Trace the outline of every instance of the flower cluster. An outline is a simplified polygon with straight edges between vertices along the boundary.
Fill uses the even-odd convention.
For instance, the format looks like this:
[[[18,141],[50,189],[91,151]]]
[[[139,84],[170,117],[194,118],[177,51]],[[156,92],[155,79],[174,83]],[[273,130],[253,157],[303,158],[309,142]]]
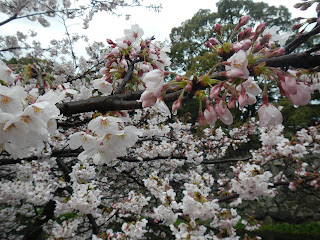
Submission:
[[[272,177],[272,173],[268,171],[263,171],[263,169],[258,165],[247,163],[248,164],[241,163],[243,164],[239,164],[235,167],[232,166],[233,171],[237,174],[236,178],[231,180],[232,190],[239,194],[240,198],[246,200],[253,200],[258,198],[258,196],[263,196],[274,197],[276,193],[275,189],[269,188],[274,185],[268,181]]]
[[[2,204],[19,205],[21,202],[23,200],[33,204],[36,206],[40,206],[44,203],[48,202],[52,198],[55,191],[59,186],[57,179],[50,175],[51,166],[46,162],[41,162],[33,161],[29,163],[25,162],[18,167],[17,178],[15,181],[1,181],[0,188],[0,201]]]
[[[76,149],[81,147],[85,150],[77,157],[81,160],[85,160],[91,157],[94,163],[100,165],[104,164],[109,163],[117,157],[124,156],[127,152],[126,148],[133,146],[138,139],[138,137],[142,132],[133,126],[124,126],[124,122],[122,118],[118,117],[108,116],[98,116],[89,122],[88,126],[88,130],[90,130],[92,134],[85,132],[78,132],[71,135],[69,143],[71,149]]]
[[[15,158],[21,158],[36,153],[40,154],[45,147],[44,142],[48,141],[50,135],[56,131],[56,126],[55,119],[57,119],[60,113],[59,109],[55,105],[56,102],[46,101],[46,97],[44,96],[35,100],[29,96],[23,87],[15,85],[7,86],[0,85],[0,149],[1,151],[5,150]],[[6,80],[10,83],[11,73]],[[29,139],[33,139],[32,143]]]
[[[156,171],[150,175],[148,179],[144,179],[144,183],[146,187],[151,193],[154,196],[160,200],[162,204],[159,206],[153,209],[154,213],[150,215],[158,221],[162,221],[164,225],[169,225],[174,223],[177,219],[179,214],[174,211],[180,208],[175,199],[176,194],[172,188],[169,184],[169,179],[167,178],[163,179],[158,177]]]
[[[120,86],[121,82],[125,79],[128,72],[131,74],[130,85],[129,83],[125,86],[125,90],[138,90],[146,88],[151,92],[155,93],[157,91],[155,87],[161,87],[157,81],[163,80],[163,72],[165,67],[170,65],[170,59],[166,54],[169,50],[168,48],[159,46],[161,45],[157,42],[153,43],[153,39],[143,40],[141,39],[144,33],[142,29],[136,24],[131,26],[131,29],[126,29],[124,32],[125,36],[115,41],[108,39],[108,42],[111,47],[105,58],[107,60],[105,66],[99,71],[104,77],[93,81],[94,88],[99,90],[104,95],[109,95]],[[156,74],[150,75],[148,73],[153,71],[154,69]],[[154,83],[148,84],[150,79]],[[156,75],[154,80],[152,75]],[[161,79],[157,79],[159,76]],[[149,103],[148,106],[152,106]]]
[[[193,184],[185,183],[185,189],[187,189],[183,191],[184,196],[182,200],[183,206],[182,204],[182,209],[184,214],[189,216],[194,219],[200,219],[205,221],[211,219],[216,215],[219,208],[218,201],[217,199],[211,199],[211,196],[208,195],[214,182],[214,180],[211,175],[205,173],[202,176],[195,172],[191,172],[190,181]]]
[[[126,235],[132,239],[136,240],[137,239],[141,239],[143,236],[145,232],[148,232],[143,228],[145,228],[148,221],[145,219],[140,220],[142,221],[138,221],[134,223],[124,223],[122,226],[122,230]]]
[[[118,203],[117,206],[122,209],[123,209],[127,212],[129,212],[137,214],[141,214],[141,210],[142,210],[144,206],[148,205],[150,200],[150,197],[146,197],[141,194],[135,193],[134,191],[130,191],[128,195],[128,198],[122,203]]]

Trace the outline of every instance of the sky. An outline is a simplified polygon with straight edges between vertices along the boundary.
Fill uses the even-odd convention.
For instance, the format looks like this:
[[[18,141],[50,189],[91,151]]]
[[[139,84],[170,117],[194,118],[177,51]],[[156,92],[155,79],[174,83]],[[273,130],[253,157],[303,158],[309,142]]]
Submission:
[[[145,37],[155,36],[156,40],[163,41],[169,39],[169,35],[173,27],[178,27],[186,20],[192,18],[194,14],[198,12],[199,9],[210,9],[212,12],[217,10],[216,6],[217,0],[154,0],[155,3],[161,3],[163,7],[160,13],[147,10],[144,8],[123,9],[123,12],[131,14],[131,18],[127,20],[104,14],[100,14],[95,17],[89,28],[89,37],[105,40],[107,38],[115,39],[123,36],[123,29],[127,29],[133,24],[137,24],[142,27],[145,33]],[[286,6],[292,14],[293,17],[304,16],[315,16],[314,10],[301,11],[292,7],[293,5],[301,0],[265,0],[266,3],[277,6],[282,5]],[[82,26],[79,25],[79,31]],[[144,1],[148,3],[148,0]],[[256,2],[260,2],[255,0],[254,0]]]
[[[119,9],[119,12],[126,14],[131,14],[131,18],[125,21],[125,17],[119,17],[103,13],[96,14],[88,29],[84,31],[81,23],[74,23],[70,24],[69,29],[70,32],[77,32],[81,34],[85,34],[89,37],[90,41],[101,41],[105,43],[107,38],[114,40],[123,36],[123,30],[130,28],[132,24],[138,24],[145,32],[144,36],[145,38],[153,36],[160,41],[164,41],[165,39],[169,39],[169,35],[173,27],[179,27],[181,23],[190,18],[200,9],[209,9],[212,11],[216,11],[216,3],[219,0],[144,0],[145,3],[153,2],[154,3],[161,3],[163,7],[160,12],[151,11],[141,7]],[[64,29],[59,21],[52,22],[52,28],[46,28],[40,27],[37,23],[26,20],[15,20],[1,27],[0,28],[0,33],[13,34],[17,31],[28,31],[28,29],[33,29],[39,32],[37,40],[41,42],[47,42],[53,38],[62,38],[64,35]],[[279,6],[280,4],[286,6],[292,14],[293,17],[303,16],[308,17],[315,16],[314,7],[313,10],[302,11],[292,8],[294,4],[301,0],[265,0],[265,2],[271,5]],[[6,19],[0,16],[0,21]]]

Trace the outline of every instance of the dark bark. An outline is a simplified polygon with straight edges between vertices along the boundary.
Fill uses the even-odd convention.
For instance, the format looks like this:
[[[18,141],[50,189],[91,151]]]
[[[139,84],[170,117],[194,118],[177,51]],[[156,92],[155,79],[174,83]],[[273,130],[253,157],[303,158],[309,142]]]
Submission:
[[[23,240],[34,240],[41,235],[43,231],[42,226],[44,224],[53,218],[56,204],[54,200],[50,200],[45,206],[41,215],[38,216],[33,224],[30,231],[27,232],[23,238]]]
[[[123,79],[123,80],[118,88],[115,92],[115,94],[121,94],[126,84],[130,81],[132,77],[132,73],[134,69],[134,62],[128,65],[128,70],[125,75]]]
[[[54,150],[50,156],[51,157],[76,157],[83,151],[78,149],[74,150],[68,149],[64,149],[66,150]],[[30,156],[32,157],[28,157],[21,159],[16,159],[8,158],[0,159],[0,166],[5,165],[21,163],[21,161],[25,161],[29,162],[35,160],[37,160],[42,159],[35,156]]]
[[[285,67],[302,68],[309,69],[314,68],[320,66],[320,55],[309,55],[306,51],[301,53],[290,54],[286,55],[267,59],[262,59],[256,62],[254,65],[255,66],[263,62],[266,62],[266,66],[271,67]]]
[[[137,101],[140,97],[143,91],[138,91],[136,92],[131,92],[123,94],[117,94],[109,96],[93,98],[77,101],[59,104],[57,104],[61,114],[66,115],[70,115],[74,114],[94,111],[105,112],[110,111],[131,110],[138,109],[142,109],[142,103]],[[177,99],[181,93],[181,89],[179,91],[166,94],[163,100],[167,103],[171,103]]]
[[[1,26],[11,21],[16,19],[18,15],[19,14],[14,14],[14,15],[5,20],[1,22],[0,21],[0,26]]]
[[[301,34],[295,39],[287,45],[285,46],[286,54],[288,54],[292,52],[296,49],[303,43],[305,42],[312,36],[320,33],[320,25],[316,25],[312,30],[304,34]]]

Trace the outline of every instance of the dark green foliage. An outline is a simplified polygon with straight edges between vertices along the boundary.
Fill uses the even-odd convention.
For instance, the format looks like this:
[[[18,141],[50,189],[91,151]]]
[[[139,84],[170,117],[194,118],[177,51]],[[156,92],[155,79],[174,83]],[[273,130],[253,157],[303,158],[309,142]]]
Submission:
[[[254,2],[251,0],[242,0],[238,1],[232,0],[220,0],[217,4],[218,11],[213,13],[207,9],[201,9],[190,19],[183,22],[181,26],[172,29],[170,36],[172,47],[170,55],[172,59],[172,70],[184,70],[189,76],[193,74],[205,74],[217,61],[215,54],[208,53],[207,48],[203,45],[208,39],[215,36],[214,27],[217,22],[224,26],[223,31],[228,34],[238,22],[239,18],[244,15],[250,15],[251,19],[248,26],[253,27],[255,23],[263,22],[267,22],[269,27],[275,25],[279,26],[282,30],[286,30],[290,29],[292,23],[291,19],[291,15],[287,8],[283,6],[278,7],[270,6],[266,3],[262,2]],[[180,36],[179,40],[174,39],[177,37]]]
[[[307,128],[310,126],[314,126],[320,119],[320,105],[318,104],[310,104],[303,106],[296,107],[292,105],[292,104],[288,99],[284,98],[278,103],[284,108],[281,110],[283,117],[283,124],[285,127],[284,133],[286,137],[290,137],[294,135],[296,131],[297,131],[303,128]]]
[[[218,17],[218,13],[212,13],[207,9],[200,9],[191,19],[184,22],[181,27],[175,28],[172,29],[170,36],[172,42],[172,46],[170,56],[172,59],[172,67],[174,70],[181,69],[185,71],[192,69],[195,67],[192,67],[193,59],[199,56],[203,56],[208,50],[204,47],[204,43],[213,35],[213,30],[214,26],[217,21]],[[177,41],[173,39],[178,36],[181,38]],[[213,60],[217,61],[217,57]]]
[[[280,232],[284,232],[296,234],[316,234],[320,235],[320,223],[318,222],[312,222],[314,223],[306,224],[294,224],[284,223],[272,225],[262,225],[261,229],[258,229],[262,231],[265,230]]]
[[[274,6],[270,6],[264,2],[254,2],[251,0],[241,0],[237,1],[233,0],[221,0],[217,3],[218,13],[221,19],[221,24],[230,23],[236,25],[240,17],[244,15],[250,15],[252,26],[257,22],[266,22],[270,27],[274,25],[279,26],[282,30],[286,30],[290,29],[291,25],[291,15],[287,8],[283,6],[276,7]]]

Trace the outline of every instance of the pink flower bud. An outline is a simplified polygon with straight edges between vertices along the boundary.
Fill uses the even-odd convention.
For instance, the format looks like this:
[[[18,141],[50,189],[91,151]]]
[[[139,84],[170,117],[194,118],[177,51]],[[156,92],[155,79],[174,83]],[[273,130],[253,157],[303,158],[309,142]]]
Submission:
[[[268,56],[270,59],[270,57],[274,57],[283,56],[285,53],[285,48],[281,48],[283,47],[279,48],[275,51],[271,52]]]
[[[142,103],[142,107],[149,107],[153,106],[156,102],[156,98],[153,92],[151,92],[147,90],[142,93],[139,101],[143,102]]]
[[[192,90],[192,86],[189,82],[185,87],[185,91],[187,92],[191,92]]]
[[[265,103],[261,105],[258,110],[259,120],[259,125],[262,126],[269,126],[281,124],[283,119],[282,115],[278,108],[273,105],[268,103]]]
[[[209,108],[205,109],[204,114],[204,116],[208,124],[213,125],[214,125],[217,119],[217,115],[213,107],[213,106],[210,105]]]
[[[225,101],[222,100],[218,102],[215,104],[216,109],[215,107],[215,109],[219,115],[221,115],[225,114],[226,110],[227,110]]]
[[[176,81],[179,82],[183,80],[183,77],[179,75],[180,76],[176,76]]]
[[[230,111],[226,106],[226,103],[223,101],[219,101],[219,103],[217,102],[214,106],[214,110],[216,111],[217,115],[222,122],[228,125],[231,125],[233,121],[233,119],[232,115]]]
[[[252,28],[247,28],[244,30],[244,34],[243,39],[245,39],[251,36],[252,30]]]
[[[302,26],[302,24],[296,24],[292,26],[291,29],[293,31],[300,29]]]
[[[289,94],[288,97],[293,104],[297,106],[301,106],[305,105],[309,103],[311,99],[311,91],[310,87],[302,82],[301,82],[297,84],[297,90],[296,94]]]
[[[214,30],[216,31],[218,35],[221,35],[221,27],[219,23],[218,22],[215,26]]]
[[[198,121],[201,126],[205,126],[207,123],[205,117],[204,119],[204,115],[202,111],[199,111],[198,114]]]
[[[234,108],[236,103],[235,97],[233,94],[232,96],[229,100],[227,104],[227,107],[230,109]]]
[[[267,23],[263,22],[264,23],[259,24],[256,29],[254,39],[257,39],[260,34],[264,32],[265,28]]]
[[[244,76],[244,74],[242,70],[236,68],[232,68],[234,69],[231,69],[227,71],[222,73],[225,76],[229,78],[243,78]]]
[[[160,92],[166,91],[170,86],[170,84],[168,83],[166,84],[164,84],[161,89]]]
[[[269,41],[271,38],[271,34],[267,34],[261,38],[260,41],[261,46],[262,46],[268,42],[269,42]]]
[[[244,15],[246,16],[242,16],[239,20],[239,24],[237,25],[243,26],[247,24],[250,18],[248,15]]]
[[[240,51],[241,49],[242,51],[242,44],[239,42],[237,42],[232,45],[232,49],[236,52]]]
[[[302,3],[296,3],[294,6],[294,8],[299,8],[304,4]]]
[[[213,47],[211,43],[207,41],[206,43],[205,41],[205,47],[212,48]]]
[[[210,93],[210,95],[209,95],[211,99],[216,99],[221,91],[221,88],[223,84],[224,83],[220,84],[219,82],[219,84],[212,87]]]
[[[261,49],[261,44],[259,43],[257,44],[255,44],[253,50],[253,54],[260,51]]]
[[[211,38],[210,37],[209,42],[214,46],[219,44],[219,41],[215,38]]]
[[[107,39],[107,43],[110,45],[115,45],[115,44],[111,39]]]
[[[284,76],[284,81],[283,79],[280,83],[283,90],[284,91],[289,94],[296,94],[297,92],[297,86],[296,79],[291,76],[292,75],[286,75],[288,76]]]
[[[243,40],[244,36],[244,31],[241,31],[238,35],[238,41],[239,41]]]
[[[304,11],[308,9],[312,4],[313,3],[306,2],[305,4],[304,2],[300,8],[300,10]]]
[[[181,108],[182,104],[182,98],[179,97],[172,105],[172,110],[173,112],[176,111]]]
[[[131,45],[131,41],[129,40],[123,40],[123,43],[127,44],[129,47]]]
[[[244,94],[240,94],[238,100],[239,104],[239,108],[240,110],[244,108],[243,107],[247,104],[248,96],[246,93]],[[243,87],[242,89],[244,89]]]
[[[242,48],[244,51],[248,50],[251,46],[252,45],[252,41],[249,39],[245,39],[244,41],[243,39]]]

